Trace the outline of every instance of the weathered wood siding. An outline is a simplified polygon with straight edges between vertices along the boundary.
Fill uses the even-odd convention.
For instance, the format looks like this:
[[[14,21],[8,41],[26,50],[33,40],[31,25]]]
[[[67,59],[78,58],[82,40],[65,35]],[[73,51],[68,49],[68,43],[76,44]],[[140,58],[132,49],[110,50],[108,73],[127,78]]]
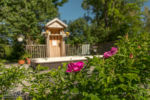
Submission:
[[[50,37],[50,57],[60,57],[61,55],[61,37],[60,36],[56,36],[54,37]]]

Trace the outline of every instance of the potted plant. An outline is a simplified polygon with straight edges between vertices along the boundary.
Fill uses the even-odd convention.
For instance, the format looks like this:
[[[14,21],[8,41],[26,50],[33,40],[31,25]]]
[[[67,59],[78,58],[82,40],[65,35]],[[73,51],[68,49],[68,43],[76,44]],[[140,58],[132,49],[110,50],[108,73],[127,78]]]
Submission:
[[[31,55],[27,53],[25,55],[26,62],[27,64],[31,64],[31,60],[30,59]]]
[[[25,53],[23,57],[28,65],[29,64],[31,63],[30,57],[32,56],[30,54],[26,53]]]
[[[30,65],[31,61],[29,58],[32,56],[27,53],[26,53],[20,58],[22,59],[17,62],[20,64],[25,64],[25,61],[28,65],[29,63]]]
[[[27,64],[31,64],[31,60],[28,58],[26,58],[26,62]]]
[[[25,60],[21,59],[17,62],[22,65],[23,64],[25,64]]]

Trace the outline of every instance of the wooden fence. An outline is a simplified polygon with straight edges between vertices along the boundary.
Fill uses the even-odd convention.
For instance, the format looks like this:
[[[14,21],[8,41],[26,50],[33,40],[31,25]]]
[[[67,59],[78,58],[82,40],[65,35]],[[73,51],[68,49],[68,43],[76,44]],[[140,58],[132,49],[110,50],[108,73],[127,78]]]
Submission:
[[[72,45],[68,44],[64,45],[67,47],[65,47],[66,51],[66,56],[78,56],[93,55],[99,55],[97,54],[102,55],[105,51],[109,51],[114,44],[116,42],[108,42],[110,43],[106,42],[108,43],[103,43],[94,45],[90,44],[84,44]],[[26,50],[31,56],[31,58],[46,58],[46,45],[26,45]]]
[[[74,45],[67,44],[64,46],[66,46],[65,50],[66,48],[66,56],[76,56],[89,55],[90,53],[90,44],[86,44]],[[45,58],[46,56],[46,45],[26,45],[26,50],[31,56],[31,58]]]
[[[31,56],[31,58],[45,58],[46,56],[46,45],[26,45],[26,49],[27,53],[29,53]]]
[[[66,51],[66,56],[78,56],[79,55],[80,56],[85,55],[89,55],[90,53],[90,44],[82,44],[74,45],[66,44],[66,49],[65,47]]]

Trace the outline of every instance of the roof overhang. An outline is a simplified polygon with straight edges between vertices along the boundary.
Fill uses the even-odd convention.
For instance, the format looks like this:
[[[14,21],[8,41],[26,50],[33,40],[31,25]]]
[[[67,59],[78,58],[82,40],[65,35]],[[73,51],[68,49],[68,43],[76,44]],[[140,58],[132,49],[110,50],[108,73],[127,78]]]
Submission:
[[[68,26],[63,22],[57,18],[56,18],[52,20],[46,24],[46,28],[67,28]]]

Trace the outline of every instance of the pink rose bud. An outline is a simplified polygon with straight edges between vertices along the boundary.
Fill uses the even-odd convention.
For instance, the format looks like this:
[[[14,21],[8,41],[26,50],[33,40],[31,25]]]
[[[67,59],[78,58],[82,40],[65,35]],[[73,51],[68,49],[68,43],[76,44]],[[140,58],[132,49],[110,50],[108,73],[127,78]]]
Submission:
[[[133,59],[133,54],[131,53],[129,57],[132,59]]]
[[[138,48],[141,49],[141,46],[139,44]]]

